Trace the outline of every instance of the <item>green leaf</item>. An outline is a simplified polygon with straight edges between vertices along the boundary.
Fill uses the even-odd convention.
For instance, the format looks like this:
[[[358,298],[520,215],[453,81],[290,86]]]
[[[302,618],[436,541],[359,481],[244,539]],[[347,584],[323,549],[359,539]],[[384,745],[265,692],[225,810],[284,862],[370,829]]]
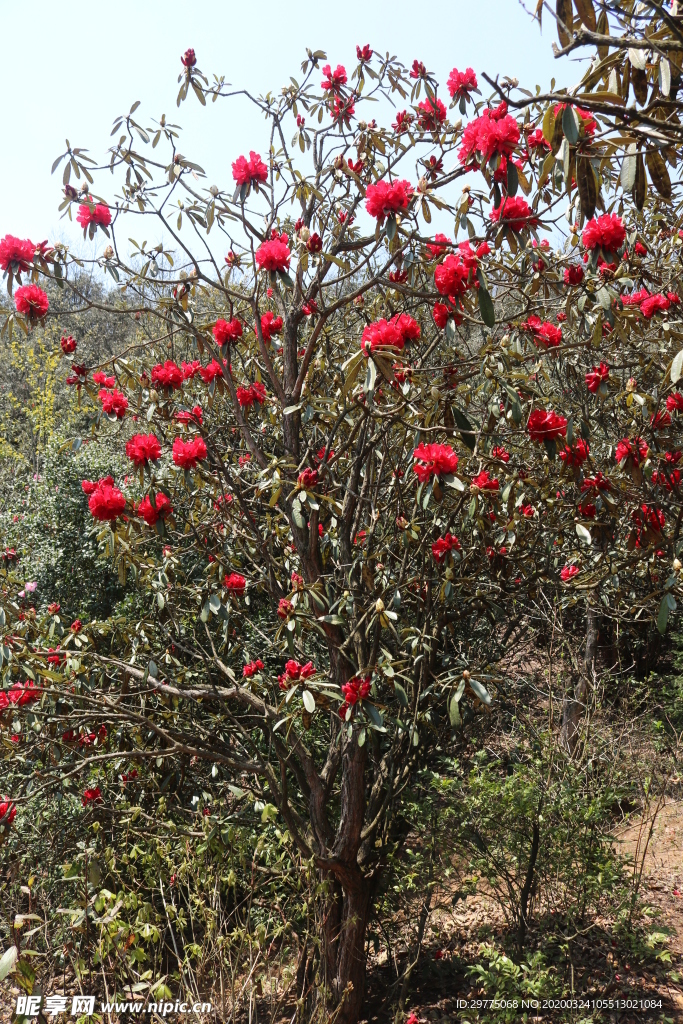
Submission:
[[[390,214],[387,219],[386,230],[387,237],[390,242],[393,241],[396,234],[397,228],[396,217],[392,214]]]
[[[473,451],[476,441],[476,430],[464,413],[460,411],[457,407],[452,407],[454,421],[461,432],[464,443]]]
[[[670,377],[671,381],[674,385],[680,379],[683,368],[683,349],[676,354],[671,364]]]
[[[373,703],[364,702],[363,705],[365,711],[372,723],[378,730],[385,731],[384,728],[383,720],[380,713]]]
[[[562,127],[565,137],[570,144],[574,145],[578,142],[579,136],[579,126],[577,116],[572,106],[567,103],[562,115]]]
[[[400,702],[403,707],[408,707],[409,703],[407,695],[405,690],[403,686],[395,680],[394,683],[394,690]]]
[[[292,506],[292,516],[296,525],[301,529],[305,528],[306,520],[302,514],[300,500],[294,499]]]
[[[462,724],[462,719],[460,713],[458,701],[455,694],[450,701],[449,710],[449,717],[451,726],[454,727],[458,726]]]
[[[580,523],[576,523],[576,532],[578,536],[581,540],[587,544],[591,544],[592,540],[590,532],[584,525]]]
[[[0,982],[4,980],[13,968],[18,958],[18,950],[16,945],[11,945],[4,953],[0,960]]]
[[[481,683],[474,679],[470,679],[469,682],[471,687],[475,694],[481,701],[487,705],[490,705],[491,701],[491,697],[485,687]]]
[[[660,633],[664,634],[666,631],[669,615],[669,604],[667,600],[667,594],[661,600],[657,621],[657,627]]]
[[[485,325],[492,329],[495,325],[495,311],[492,299],[488,291],[484,288],[480,286],[478,290],[478,299],[480,311]]]
[[[365,384],[364,387],[366,394],[373,393],[377,376],[377,368],[375,362],[369,357],[368,362]]]
[[[302,696],[304,706],[307,712],[311,714],[315,711],[315,700],[312,694],[309,690],[304,690]]]
[[[516,194],[519,184],[519,180],[518,169],[511,159],[508,161],[507,178],[507,188],[508,196],[512,197]]]

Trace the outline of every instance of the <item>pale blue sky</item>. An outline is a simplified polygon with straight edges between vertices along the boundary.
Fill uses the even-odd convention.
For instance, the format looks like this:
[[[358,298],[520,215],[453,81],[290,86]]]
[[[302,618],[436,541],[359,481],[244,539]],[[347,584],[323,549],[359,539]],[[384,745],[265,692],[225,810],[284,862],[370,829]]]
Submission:
[[[554,75],[565,85],[579,78],[578,66],[554,61],[551,50],[555,27],[547,23],[542,34],[518,0],[432,0],[428,3],[400,0],[364,0],[358,5],[301,1],[287,4],[277,0],[226,0],[222,2],[163,0],[102,0],[89,4],[59,4],[51,0],[34,0],[30,5],[10,0],[0,0],[4,45],[3,159],[0,163],[0,236],[7,232],[37,241],[46,238],[79,243],[79,228],[59,219],[57,208],[61,200],[61,173],[49,176],[53,159],[64,150],[65,137],[103,162],[113,121],[137,99],[143,102],[136,115],[144,125],[164,114],[184,128],[180,151],[206,169],[209,183],[231,187],[231,161],[243,151],[268,148],[262,123],[243,105],[220,101],[203,109],[192,96],[178,111],[175,105],[181,52],[194,46],[202,72],[224,74],[227,80],[259,93],[277,89],[299,73],[306,46],[325,50],[330,61],[354,68],[356,42],[395,55],[407,65],[420,58],[443,84],[452,66],[515,76],[532,90],[537,82],[546,88]]]

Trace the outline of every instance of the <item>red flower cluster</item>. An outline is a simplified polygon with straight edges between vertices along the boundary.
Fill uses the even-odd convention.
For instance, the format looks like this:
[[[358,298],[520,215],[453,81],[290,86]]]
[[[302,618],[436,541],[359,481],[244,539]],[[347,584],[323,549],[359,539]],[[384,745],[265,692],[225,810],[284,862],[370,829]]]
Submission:
[[[535,409],[529,416],[527,427],[531,440],[539,443],[547,441],[555,440],[561,436],[566,436],[567,420],[551,410]]]
[[[103,412],[108,415],[115,415],[118,420],[123,418],[128,407],[128,401],[125,395],[121,392],[115,389],[114,390],[100,389],[98,393],[98,397],[102,405]]]
[[[16,807],[9,799],[5,798],[0,801],[0,825],[8,827],[12,824],[16,816],[17,811]]]
[[[517,121],[507,113],[507,105],[504,100],[496,109],[486,109],[481,116],[470,121],[465,128],[459,153],[459,159],[462,164],[467,164],[474,160],[478,163],[487,164],[495,154],[508,157],[512,154],[519,141],[520,133]]]
[[[255,660],[243,666],[243,678],[250,678],[266,667],[260,659]]]
[[[262,161],[260,155],[250,150],[249,161],[243,155],[238,157],[236,161],[232,163],[232,170],[233,178],[238,185],[251,184],[252,182],[263,183],[267,181],[268,173],[268,168]]]
[[[571,466],[579,467],[587,460],[589,453],[589,444],[584,440],[579,438],[571,447],[567,446],[559,452],[559,457],[566,465]]]
[[[261,316],[261,330],[264,343],[268,343],[274,335],[281,332],[283,325],[283,321],[281,316],[276,316],[270,311],[267,312]]]
[[[508,451],[502,446],[494,446],[491,451],[491,458],[500,460],[507,464],[510,459],[510,455]]]
[[[30,320],[35,320],[42,319],[47,313],[49,306],[49,301],[46,293],[37,285],[32,284],[18,288],[15,293],[15,306],[18,312],[23,314]]]
[[[370,47],[369,44],[365,44],[362,48],[358,45],[356,46],[357,58],[360,62],[366,62],[370,61],[373,55],[373,51]]]
[[[609,367],[602,361],[598,367],[593,367],[591,372],[586,373],[585,378],[586,385],[589,391],[594,394],[598,392],[601,384],[606,383],[609,377]]]
[[[586,477],[581,484],[581,492],[586,493],[597,494],[602,491],[609,492],[612,488],[611,482],[599,471],[592,477]]]
[[[153,383],[174,389],[179,389],[182,385],[184,378],[183,370],[170,360],[166,360],[163,365],[158,364],[153,367],[151,373],[151,379]]]
[[[113,388],[116,383],[116,378],[107,374],[103,371],[98,371],[92,374],[93,383],[101,387],[108,388]]]
[[[210,383],[218,377],[224,377],[223,368],[219,362],[214,357],[208,365],[204,367],[200,367],[200,376],[205,383]]]
[[[441,126],[447,120],[447,111],[443,102],[435,97],[428,97],[418,105],[418,123],[420,128],[424,130],[438,131]]]
[[[569,286],[577,286],[581,284],[584,278],[584,269],[579,265],[570,265],[564,269],[563,279],[565,284]]]
[[[641,312],[646,319],[650,319],[657,312],[663,312],[669,309],[671,305],[680,303],[680,299],[676,292],[669,292],[665,295],[661,294],[655,294],[649,295],[641,301],[639,308]]]
[[[625,237],[625,229],[621,218],[615,214],[604,214],[587,222],[583,230],[582,239],[584,247],[588,250],[601,249],[607,253],[616,253],[624,243]]]
[[[291,254],[288,244],[288,235],[284,233],[278,236],[275,232],[275,237],[265,241],[256,249],[255,258],[256,264],[259,270],[275,271],[284,272],[289,270]]]
[[[292,602],[285,598],[280,598],[277,611],[277,616],[285,620],[293,613],[294,609]]]
[[[669,412],[664,410],[659,410],[651,417],[650,424],[652,429],[656,431],[664,429],[670,426],[672,421]]]
[[[330,91],[337,94],[347,82],[347,76],[345,68],[339,64],[333,72],[329,64],[322,67],[324,77],[321,83],[321,87],[323,91]]]
[[[499,481],[495,478],[490,478],[487,470],[483,470],[471,480],[471,490],[495,491],[499,490]]]
[[[364,329],[361,341],[361,350],[366,357],[376,351],[400,351],[404,346],[404,340],[400,330],[394,320],[387,321],[383,318],[367,325]]]
[[[170,501],[166,495],[162,492],[157,492],[153,505],[149,494],[145,497],[138,507],[138,515],[143,518],[148,526],[154,526],[159,519],[164,519],[172,513],[173,509]]]
[[[560,571],[560,576],[563,582],[568,582],[578,574],[580,570],[578,566],[574,565],[567,565]]]
[[[161,446],[155,434],[152,433],[148,435],[136,434],[126,443],[125,450],[127,455],[134,463],[137,468],[147,465],[149,461],[155,461],[159,459],[161,455]]]
[[[76,351],[77,343],[73,336],[69,335],[70,336],[62,336],[60,342],[62,350],[65,355],[71,354]]]
[[[683,412],[683,394],[676,392],[666,397],[666,407],[669,412]]]
[[[287,660],[285,667],[285,672],[278,677],[278,681],[280,689],[289,689],[292,684],[296,682],[300,682],[315,675],[317,670],[311,661],[303,665],[294,660]]]
[[[500,205],[491,211],[490,218],[493,222],[499,222],[517,233],[527,227],[535,227],[539,225],[539,220],[525,199],[520,196],[507,196]]]
[[[447,532],[443,538],[440,538],[432,544],[431,548],[434,559],[438,563],[443,562],[447,554],[452,550],[461,551],[461,546],[457,537]]]
[[[180,437],[174,440],[172,452],[173,462],[182,469],[191,469],[195,468],[198,462],[206,458],[207,450],[204,440],[199,436],[190,441],[183,441]]]
[[[414,461],[413,468],[420,482],[424,483],[429,481],[432,477],[455,473],[458,463],[458,456],[450,446],[436,443],[432,444],[421,443],[414,449],[413,456]]]
[[[241,386],[236,389],[236,393],[239,405],[242,407],[250,407],[255,404],[262,404],[266,398],[266,389],[264,384],[260,382],[255,382],[247,387]]]
[[[95,482],[83,480],[81,484],[83,492],[89,496],[88,506],[92,515],[100,521],[113,521],[123,512],[126,502],[124,495],[114,484],[114,480],[110,475]]]
[[[388,214],[394,214],[399,211],[407,209],[413,193],[413,186],[406,180],[398,180],[391,183],[381,180],[375,184],[368,185],[366,192],[366,209],[370,216],[382,223]]]
[[[341,691],[345,699],[339,709],[339,714],[342,719],[345,719],[349,708],[354,706],[358,701],[367,698],[371,690],[371,676],[362,677],[355,676],[350,680],[341,686]]]
[[[246,579],[240,574],[236,572],[232,572],[224,577],[224,585],[228,592],[234,594],[243,594],[246,587]]]
[[[542,346],[546,349],[559,346],[562,339],[562,330],[550,321],[542,322],[538,316],[534,315],[530,315],[527,320],[520,324],[520,328],[532,332],[534,343]]]
[[[88,804],[96,802],[101,802],[102,798],[100,788],[96,786],[91,788],[86,788],[82,797],[82,802],[83,806],[87,806]]]
[[[111,213],[109,207],[104,204],[96,204],[92,202],[80,204],[77,216],[77,222],[85,229],[92,224],[106,227],[111,224]]]
[[[551,147],[549,142],[545,138],[541,128],[537,128],[527,136],[527,146],[530,151],[535,149],[550,150]]]
[[[452,240],[443,234],[441,233],[437,233],[433,242],[426,245],[427,250],[432,258],[435,259],[441,256],[448,247],[452,245]]]
[[[661,533],[665,525],[666,520],[663,511],[656,507],[651,507],[643,503],[640,508],[632,511],[631,518],[639,530],[648,529],[655,533]]]
[[[25,682],[17,682],[7,691],[0,691],[0,712],[13,705],[21,707],[39,700],[42,692],[30,679]]]
[[[20,239],[9,234],[0,239],[0,268],[5,272],[9,269],[13,269],[16,274],[28,271],[32,265],[36,247],[30,239]]]
[[[453,67],[447,81],[447,88],[452,99],[456,99],[469,98],[469,92],[477,89],[477,80],[476,75],[472,68],[467,68],[463,73]]]
[[[319,483],[318,471],[307,467],[298,475],[297,482],[299,486],[304,489],[310,489],[315,487]]]
[[[229,322],[222,319],[218,319],[215,324],[213,330],[213,335],[217,344],[222,345],[235,341],[242,336],[243,331],[241,322],[236,317]]]
[[[181,367],[184,381],[188,380],[192,380],[201,369],[201,364],[199,360],[193,360],[190,364],[185,361],[182,362]]]
[[[644,461],[648,454],[648,446],[644,439],[640,437],[636,437],[631,439],[623,438],[617,445],[615,451],[615,459],[618,463],[622,463],[627,459],[631,459],[637,465]]]
[[[174,418],[178,421],[184,423],[193,423],[201,425],[203,422],[203,413],[200,405],[195,405],[191,411],[184,411],[182,410],[174,413]]]

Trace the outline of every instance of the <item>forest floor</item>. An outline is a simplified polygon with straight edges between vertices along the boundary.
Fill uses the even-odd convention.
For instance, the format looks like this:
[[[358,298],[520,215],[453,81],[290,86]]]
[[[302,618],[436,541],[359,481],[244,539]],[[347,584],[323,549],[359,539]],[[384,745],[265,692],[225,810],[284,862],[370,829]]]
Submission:
[[[554,921],[536,920],[528,938],[529,948],[542,951],[552,974],[554,961],[564,971],[569,956],[573,972],[573,994],[570,974],[562,998],[576,1000],[579,1005],[573,1013],[564,1008],[543,1005],[543,980],[539,980],[538,1008],[506,1015],[502,1010],[472,1007],[473,1000],[495,997],[509,1001],[522,998],[512,965],[495,992],[484,988],[472,969],[482,963],[482,943],[499,949],[510,948],[502,915],[493,901],[476,894],[449,914],[450,935],[439,929],[438,943],[426,941],[412,977],[405,1010],[415,1013],[420,1022],[440,1024],[494,1021],[606,1021],[628,1024],[646,1021],[683,1022],[683,800],[671,799],[658,810],[650,836],[651,820],[629,824],[614,836],[619,852],[642,866],[640,893],[642,903],[639,941],[628,941],[609,919],[597,919],[585,934],[575,936],[561,950]],[[389,1024],[393,1019],[384,1000],[395,972],[387,961],[370,964],[366,1024]],[[608,1004],[602,1010],[589,1004],[600,1000]]]

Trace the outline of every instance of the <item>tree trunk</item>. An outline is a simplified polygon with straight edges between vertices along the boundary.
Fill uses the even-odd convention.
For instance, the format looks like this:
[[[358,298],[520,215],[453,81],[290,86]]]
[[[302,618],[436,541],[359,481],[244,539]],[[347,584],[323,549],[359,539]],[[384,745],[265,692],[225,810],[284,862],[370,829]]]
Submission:
[[[561,741],[566,750],[572,755],[577,745],[580,720],[585,712],[589,680],[593,678],[595,673],[595,662],[597,655],[600,615],[597,604],[590,603],[587,611],[586,642],[583,669],[577,682],[572,697],[565,697],[562,710]]]
[[[336,971],[333,987],[334,1001],[342,1004],[337,1020],[337,1024],[357,1024],[363,1007],[365,992],[366,960],[365,939],[371,901],[371,888],[367,879],[361,876],[357,887],[352,887],[343,893],[341,925],[337,946]]]

